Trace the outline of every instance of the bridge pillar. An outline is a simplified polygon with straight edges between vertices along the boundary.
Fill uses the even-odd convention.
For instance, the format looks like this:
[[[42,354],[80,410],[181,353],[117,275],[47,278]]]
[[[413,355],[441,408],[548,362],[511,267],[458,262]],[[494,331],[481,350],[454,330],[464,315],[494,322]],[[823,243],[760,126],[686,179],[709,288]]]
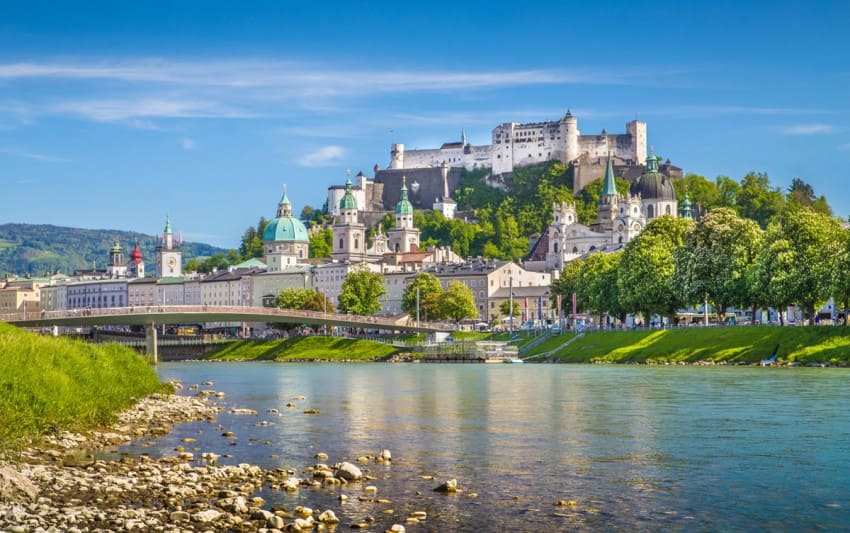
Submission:
[[[152,322],[146,326],[146,353],[151,360],[153,364],[158,364],[157,336],[157,330],[155,324]]]

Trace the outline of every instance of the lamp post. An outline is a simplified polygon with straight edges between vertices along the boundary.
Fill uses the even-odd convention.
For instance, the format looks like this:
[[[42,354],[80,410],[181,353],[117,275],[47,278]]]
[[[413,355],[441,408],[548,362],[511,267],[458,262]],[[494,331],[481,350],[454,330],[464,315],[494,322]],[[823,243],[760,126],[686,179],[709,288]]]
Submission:
[[[420,289],[417,285],[416,292],[416,325],[418,329],[420,326]]]
[[[513,332],[513,317],[514,319],[513,310],[513,291],[512,293],[513,285],[513,280],[512,275],[509,279],[509,337]]]

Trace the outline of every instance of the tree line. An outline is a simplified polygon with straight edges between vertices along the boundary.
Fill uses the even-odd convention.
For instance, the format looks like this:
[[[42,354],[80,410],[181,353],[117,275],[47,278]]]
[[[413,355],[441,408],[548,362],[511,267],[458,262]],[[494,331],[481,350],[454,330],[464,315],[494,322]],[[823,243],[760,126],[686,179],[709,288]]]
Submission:
[[[594,254],[569,262],[553,285],[553,294],[562,296],[565,312],[571,312],[571,296],[575,292],[578,311],[625,320],[626,315],[640,315],[647,322],[654,316],[666,317],[673,323],[677,322],[677,311],[709,303],[722,321],[729,308],[757,310],[771,308],[779,311],[795,304],[802,309],[808,319],[813,320],[817,309],[831,297],[844,308],[847,323],[847,308],[850,303],[850,230],[838,220],[814,206],[789,202],[762,228],[757,221],[742,216],[732,208],[718,207],[709,211],[698,221],[663,216],[654,220],[620,252]]]

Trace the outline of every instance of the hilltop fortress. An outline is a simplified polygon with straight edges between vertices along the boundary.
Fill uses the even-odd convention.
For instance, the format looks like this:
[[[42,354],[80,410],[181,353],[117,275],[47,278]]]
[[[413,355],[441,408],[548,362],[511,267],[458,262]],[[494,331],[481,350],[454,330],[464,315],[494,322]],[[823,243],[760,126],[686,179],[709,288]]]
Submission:
[[[515,168],[556,160],[571,165],[575,192],[581,190],[586,184],[603,177],[609,153],[613,156],[615,170],[626,179],[637,177],[642,170],[633,167],[642,167],[647,155],[647,126],[645,121],[633,120],[626,123],[626,133],[610,134],[603,129],[599,135],[582,135],[578,127],[577,118],[568,111],[560,120],[535,123],[520,124],[515,122],[503,123],[492,130],[492,144],[475,146],[467,142],[466,136],[462,133],[460,142],[449,142],[436,149],[405,150],[404,144],[392,144],[390,170],[417,169],[439,167],[445,162],[451,167],[469,169],[488,167],[494,176],[509,173]],[[669,162],[661,165],[661,170],[667,174],[681,174],[681,169],[671,166]]]

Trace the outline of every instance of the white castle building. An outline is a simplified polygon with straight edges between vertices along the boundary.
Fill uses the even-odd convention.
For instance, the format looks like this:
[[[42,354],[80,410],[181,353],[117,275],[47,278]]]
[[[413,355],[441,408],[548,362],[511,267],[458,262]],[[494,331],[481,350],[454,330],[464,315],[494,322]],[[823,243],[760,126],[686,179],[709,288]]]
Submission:
[[[522,124],[513,122],[501,124],[492,130],[492,145],[474,146],[468,143],[463,133],[460,142],[445,143],[438,149],[405,150],[404,144],[392,144],[390,169],[438,167],[445,161],[452,167],[470,169],[488,166],[494,175],[510,173],[514,168],[555,160],[568,163],[584,156],[591,158],[603,158],[609,155],[626,164],[639,165],[647,158],[647,139],[646,122],[635,120],[626,123],[626,134],[609,134],[603,129],[599,135],[581,135],[576,118],[568,111],[561,120]]]

